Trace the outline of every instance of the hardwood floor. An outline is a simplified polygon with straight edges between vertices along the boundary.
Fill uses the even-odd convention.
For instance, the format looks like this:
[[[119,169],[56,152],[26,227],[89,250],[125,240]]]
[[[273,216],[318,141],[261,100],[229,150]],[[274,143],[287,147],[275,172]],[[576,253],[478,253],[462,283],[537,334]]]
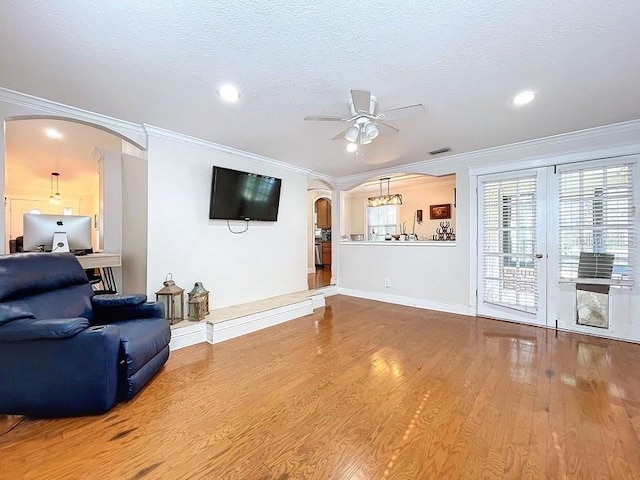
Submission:
[[[316,266],[316,272],[308,274],[308,286],[309,290],[313,290],[328,286],[330,285],[331,275],[331,266]]]
[[[53,420],[25,420],[0,437],[1,478],[58,479],[64,478],[137,479],[348,479],[529,478],[533,479],[592,478],[640,478],[640,346],[479,318],[459,316],[347,297],[327,297],[327,306],[312,315],[216,345],[201,344],[173,352],[164,370],[134,399],[99,417]]]

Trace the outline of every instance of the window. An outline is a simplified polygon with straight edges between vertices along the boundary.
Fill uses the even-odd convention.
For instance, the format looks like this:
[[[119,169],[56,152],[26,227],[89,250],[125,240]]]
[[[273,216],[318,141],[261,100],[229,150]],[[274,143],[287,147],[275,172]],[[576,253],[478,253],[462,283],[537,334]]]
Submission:
[[[560,279],[572,280],[582,276],[593,278],[602,278],[608,262],[607,277],[617,280],[632,280],[632,248],[635,244],[633,186],[633,164],[593,166],[579,169],[568,167],[559,171],[559,261]],[[614,260],[611,268],[611,256]]]
[[[538,307],[537,266],[533,259],[536,249],[537,230],[536,219],[537,210],[536,206],[537,176],[483,182],[482,186],[483,264],[483,301],[490,304],[504,306],[526,312],[536,312]]]
[[[535,242],[535,216],[536,200],[533,192],[525,192],[519,195],[509,194],[502,196],[501,222],[502,226],[502,254],[508,254],[503,257],[503,266],[508,267],[521,266],[525,268],[533,268],[533,246]]]
[[[367,207],[368,239],[373,241],[380,240],[384,240],[385,234],[395,234],[397,229],[398,207],[394,205],[385,206]]]

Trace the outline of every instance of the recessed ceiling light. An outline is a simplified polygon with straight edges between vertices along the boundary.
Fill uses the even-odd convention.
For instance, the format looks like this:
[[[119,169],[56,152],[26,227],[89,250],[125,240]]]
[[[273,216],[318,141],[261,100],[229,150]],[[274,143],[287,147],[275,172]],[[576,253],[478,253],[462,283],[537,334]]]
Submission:
[[[525,105],[533,101],[537,97],[537,93],[533,91],[523,91],[514,96],[511,101],[514,105],[519,106]]]
[[[232,85],[227,84],[220,87],[217,91],[218,95],[223,99],[229,102],[234,102],[238,100],[240,95],[238,89]]]
[[[61,139],[63,136],[59,131],[53,128],[47,128],[45,129],[45,133],[49,138],[56,139]]]
[[[359,146],[355,143],[347,143],[346,148],[347,152],[351,152],[352,153],[357,151],[358,147]]]

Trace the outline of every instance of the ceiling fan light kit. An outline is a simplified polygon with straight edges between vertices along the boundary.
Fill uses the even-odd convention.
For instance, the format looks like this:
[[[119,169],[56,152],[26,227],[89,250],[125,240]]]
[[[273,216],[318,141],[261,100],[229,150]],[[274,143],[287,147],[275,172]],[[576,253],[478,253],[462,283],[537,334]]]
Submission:
[[[379,131],[377,127],[372,123],[371,122],[367,122],[364,126],[363,131],[364,129],[364,133],[369,139],[373,140],[378,137],[379,133]]]
[[[351,90],[351,98],[348,104],[351,117],[345,118],[334,116],[311,116],[305,117],[305,121],[334,121],[350,123],[351,125],[336,134],[331,140],[344,139],[349,142],[364,145],[369,144],[381,134],[389,136],[398,132],[400,130],[382,121],[396,118],[418,116],[424,114],[424,106],[420,104],[410,105],[376,113],[377,98],[368,91],[360,90]]]
[[[352,125],[352,126],[348,128],[344,136],[345,140],[346,140],[351,143],[353,143],[357,141],[360,133],[360,131],[357,125]]]

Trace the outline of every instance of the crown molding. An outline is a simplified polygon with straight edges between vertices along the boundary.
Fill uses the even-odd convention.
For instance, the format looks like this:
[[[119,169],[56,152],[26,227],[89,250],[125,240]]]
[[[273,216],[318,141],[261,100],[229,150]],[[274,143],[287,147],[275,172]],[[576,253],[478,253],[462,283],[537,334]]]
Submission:
[[[423,174],[407,174],[409,175],[394,176],[390,177],[391,190],[397,193],[404,193],[400,190],[407,190],[417,186],[422,187],[428,185],[431,187],[449,185],[455,188],[456,182],[454,175],[441,177]],[[345,191],[345,194],[350,197],[354,197],[362,195],[366,195],[379,192],[381,179],[376,180],[371,180]]]
[[[175,132],[147,124],[143,124],[143,128],[147,135],[174,141],[190,145],[195,145],[254,160],[271,165],[275,167],[306,175],[310,175],[310,170],[267,157],[212,142],[187,135]]]
[[[130,135],[135,138],[140,137],[145,138],[145,132],[141,125],[100,114],[33,96],[0,87],[0,100],[12,104],[31,108],[44,114],[58,117],[69,117],[93,125],[98,125],[125,135]],[[136,140],[127,138],[127,141],[144,150],[146,145],[139,145]]]
[[[601,145],[586,149],[581,146],[572,146],[571,144],[588,140],[602,140],[608,137],[621,134],[640,134],[640,119],[564,133],[516,143],[493,147],[481,150],[453,155],[446,159],[467,164],[471,161],[483,162],[497,157],[508,160],[527,158],[543,154],[550,155],[557,155],[574,152],[581,150],[595,150],[603,147],[630,143],[628,141],[616,142],[610,145]],[[541,149],[553,147],[553,153],[540,152]],[[417,164],[429,164],[427,160]],[[633,141],[638,142],[638,135]]]
[[[486,169],[495,170],[496,166],[511,162],[531,161],[535,159],[564,156],[569,161],[578,161],[595,156],[616,156],[640,153],[640,119],[571,132],[464,153],[450,155],[433,160],[429,159],[415,162],[338,178],[337,183],[341,189],[346,190],[377,177],[397,173],[425,173],[445,167],[452,173],[460,167],[478,171]],[[587,147],[579,145],[588,141],[594,145]]]
[[[601,148],[587,148],[579,149],[569,152],[557,152],[545,154],[538,154],[502,162],[496,163],[488,163],[477,165],[467,166],[469,175],[473,176],[490,174],[515,170],[519,170],[523,168],[534,168],[575,163],[586,161],[600,160],[629,157],[640,153],[640,141],[628,143]]]
[[[308,179],[311,180],[320,180],[330,185],[331,185],[334,189],[338,182],[338,178],[325,174],[313,171],[310,171],[308,175]]]
[[[382,177],[411,175],[412,174],[422,174],[438,176],[428,172],[427,170],[442,166],[450,166],[450,162],[451,156],[432,160],[422,161],[369,171],[357,174],[337,178],[336,183],[341,190],[349,190],[362,184],[368,182],[376,182]],[[449,174],[455,173],[455,168],[450,168]]]

